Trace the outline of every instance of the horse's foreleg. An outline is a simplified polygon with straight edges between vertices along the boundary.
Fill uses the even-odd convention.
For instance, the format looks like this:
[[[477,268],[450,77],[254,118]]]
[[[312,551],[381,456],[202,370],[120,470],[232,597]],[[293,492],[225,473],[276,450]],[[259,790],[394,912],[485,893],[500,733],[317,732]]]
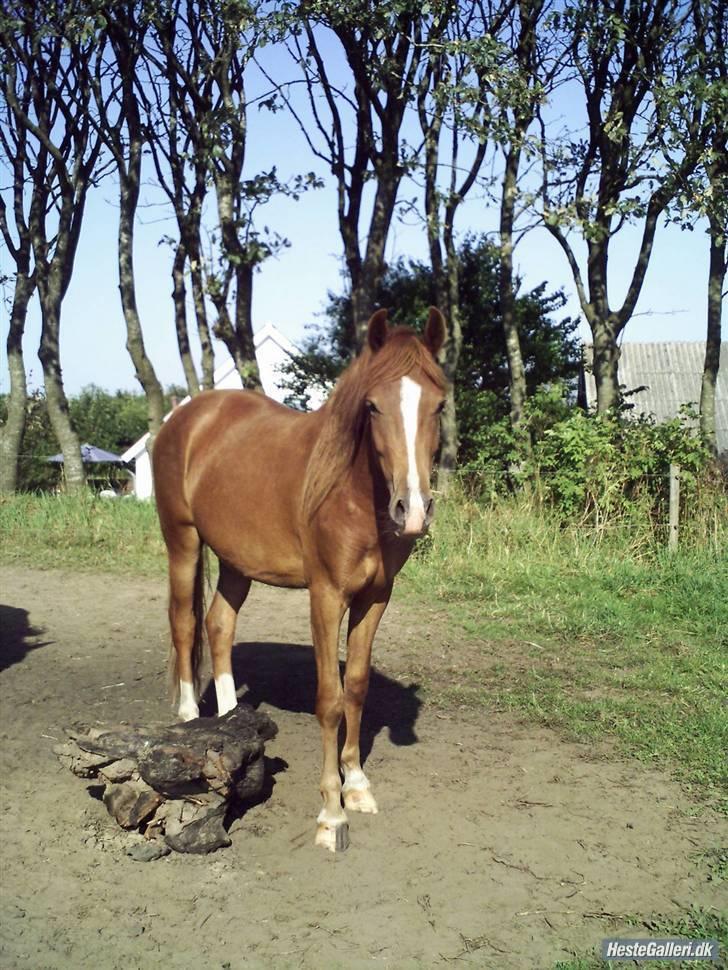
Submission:
[[[237,615],[249,592],[251,580],[221,562],[217,588],[206,618],[206,627],[211,653],[218,711],[220,717],[237,706],[237,699],[231,660],[231,655]]]
[[[381,618],[386,608],[392,587],[377,596],[367,593],[362,594],[353,601],[350,609],[344,695],[344,702],[346,721],[346,738],[341,757],[341,767],[344,774],[343,796],[346,810],[375,813],[378,809],[368,780],[362,769],[360,757],[360,731],[362,712],[368,689],[370,672],[372,643]]]
[[[317,670],[316,714],[321,728],[323,752],[323,763],[320,789],[323,800],[323,805],[317,820],[316,843],[334,852],[346,849],[348,845],[348,822],[341,804],[341,782],[338,763],[338,731],[343,712],[343,694],[339,672],[338,655],[338,637],[345,606],[340,595],[329,588],[311,588],[311,623]]]

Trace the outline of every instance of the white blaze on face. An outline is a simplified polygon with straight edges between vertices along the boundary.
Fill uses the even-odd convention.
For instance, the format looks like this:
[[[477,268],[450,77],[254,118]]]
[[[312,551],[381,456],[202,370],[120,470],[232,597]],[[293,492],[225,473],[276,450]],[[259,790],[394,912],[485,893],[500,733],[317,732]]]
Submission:
[[[420,486],[420,478],[416,458],[416,442],[418,427],[418,413],[422,387],[410,378],[405,376],[401,379],[400,404],[404,428],[408,467],[407,478],[407,487],[409,494],[409,506],[404,528],[404,534],[420,533],[423,529],[425,516],[424,504]]]

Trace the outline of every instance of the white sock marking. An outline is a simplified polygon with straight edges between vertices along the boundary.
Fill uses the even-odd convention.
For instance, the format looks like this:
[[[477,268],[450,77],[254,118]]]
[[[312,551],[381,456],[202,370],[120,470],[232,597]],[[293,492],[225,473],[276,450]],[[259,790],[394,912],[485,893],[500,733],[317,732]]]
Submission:
[[[215,678],[215,683],[218,711],[218,716],[222,716],[237,706],[237,699],[233,675],[229,673],[224,673]]]
[[[317,817],[317,824],[323,824],[331,826],[337,826],[347,821],[346,815],[343,809],[340,809],[338,814],[334,812],[331,812],[324,806]]]
[[[179,700],[178,715],[182,721],[188,721],[199,717],[199,708],[196,701],[193,683],[180,680],[179,685]]]
[[[364,772],[360,769],[347,769],[346,766],[342,766],[345,779],[342,790],[345,793],[352,790],[366,790],[370,788],[370,784]]]
[[[418,412],[422,388],[418,383],[405,376],[401,380],[400,403],[405,435],[408,462],[407,485],[409,493],[409,510],[405,527],[405,532],[412,528],[415,532],[421,529],[425,515],[424,504],[420,488],[420,479],[416,459],[416,441],[418,426]]]

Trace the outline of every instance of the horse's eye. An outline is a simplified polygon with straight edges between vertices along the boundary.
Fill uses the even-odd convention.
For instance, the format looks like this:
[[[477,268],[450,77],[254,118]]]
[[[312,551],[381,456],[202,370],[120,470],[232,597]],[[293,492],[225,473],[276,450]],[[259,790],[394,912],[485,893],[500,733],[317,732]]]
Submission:
[[[374,402],[370,400],[366,400],[366,407],[370,414],[377,414],[381,413]]]
[[[439,404],[436,409],[435,413],[439,415],[440,414],[442,413],[445,407],[446,401],[444,400],[439,403]]]

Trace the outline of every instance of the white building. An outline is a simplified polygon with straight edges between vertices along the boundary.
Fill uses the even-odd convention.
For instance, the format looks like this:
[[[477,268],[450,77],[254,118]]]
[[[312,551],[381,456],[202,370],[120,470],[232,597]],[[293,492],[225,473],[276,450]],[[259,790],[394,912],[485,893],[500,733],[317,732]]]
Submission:
[[[286,394],[285,389],[281,386],[279,368],[286,360],[298,354],[298,350],[274,325],[267,323],[254,334],[255,351],[264,391],[270,397],[282,403]],[[134,493],[137,498],[148,499],[153,495],[152,471],[150,457],[147,447],[149,436],[148,432],[130,447],[122,456],[123,462],[134,464]],[[216,389],[242,389],[243,383],[231,357],[214,372],[214,385]],[[179,406],[184,405],[190,398],[186,397]],[[322,400],[314,400],[315,406],[319,406]],[[173,412],[169,412],[164,418],[165,422]]]

